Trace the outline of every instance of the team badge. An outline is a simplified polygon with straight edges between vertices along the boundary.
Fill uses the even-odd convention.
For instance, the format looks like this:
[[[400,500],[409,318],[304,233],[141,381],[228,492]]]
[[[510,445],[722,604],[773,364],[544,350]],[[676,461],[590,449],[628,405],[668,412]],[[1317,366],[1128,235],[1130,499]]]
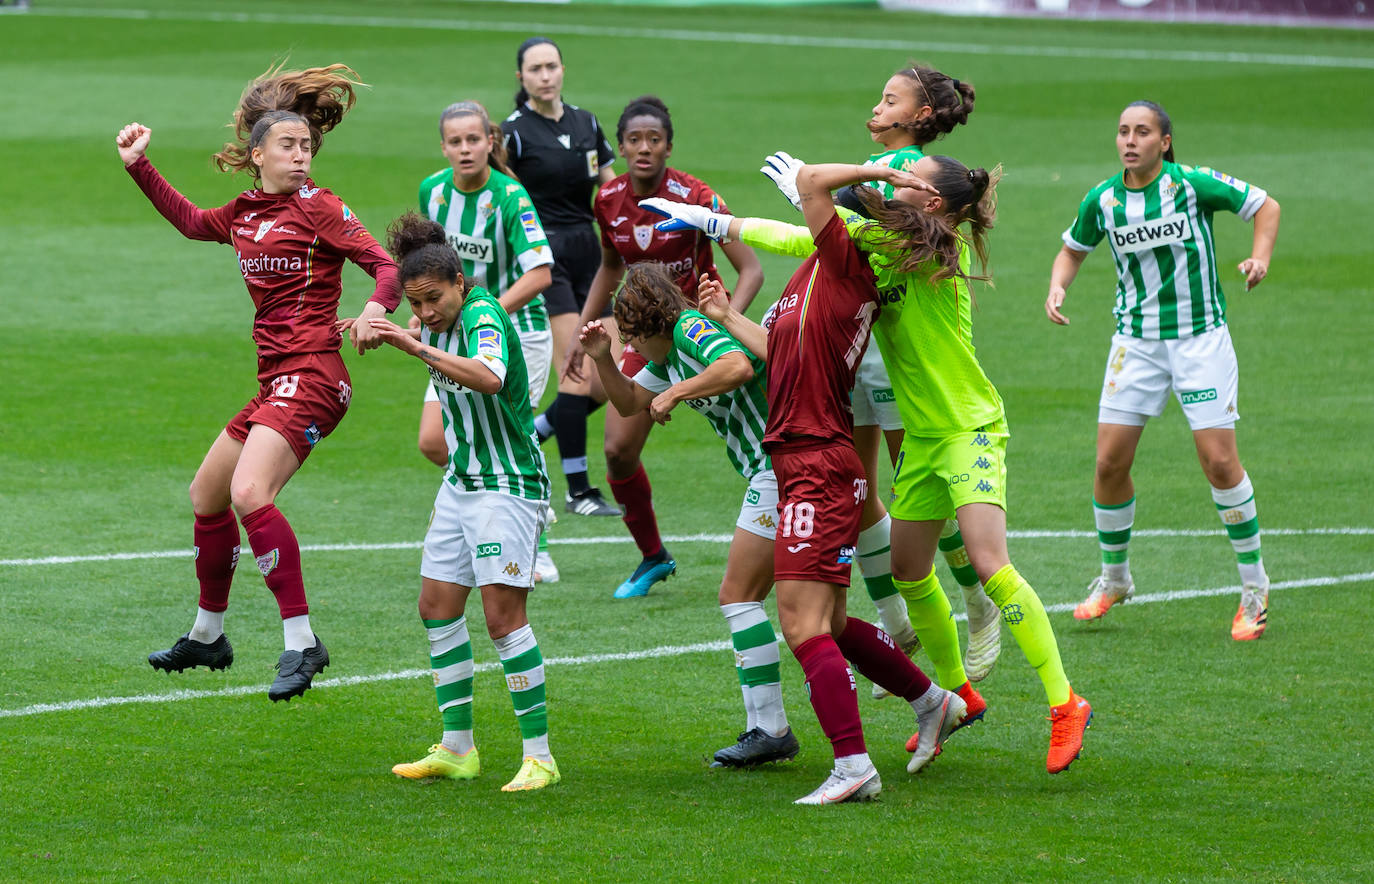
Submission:
[[[268,220],[260,223],[256,233],[253,238],[255,242],[260,242],[265,235],[270,231],[275,224],[275,220]]]
[[[492,203],[492,192],[483,190],[479,195],[477,201],[476,211],[478,222],[482,223],[491,215],[493,210]]]
[[[259,570],[263,577],[268,577],[279,563],[280,556],[279,549],[274,549],[269,552],[256,557],[256,563]]]
[[[634,237],[637,244],[641,250],[648,250],[653,238],[654,230],[653,225],[635,225],[633,228]]]

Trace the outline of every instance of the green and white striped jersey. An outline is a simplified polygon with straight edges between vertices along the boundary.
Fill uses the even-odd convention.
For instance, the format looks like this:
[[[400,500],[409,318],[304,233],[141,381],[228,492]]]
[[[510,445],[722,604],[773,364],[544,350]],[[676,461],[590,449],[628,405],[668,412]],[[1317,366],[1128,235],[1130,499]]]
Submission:
[[[419,211],[445,228],[449,240],[462,259],[463,272],[466,279],[498,295],[503,293],[525,273],[537,267],[554,264],[552,253],[529,195],[520,182],[492,168],[486,184],[473,193],[456,189],[452,167],[428,176],[419,187]],[[543,331],[550,327],[543,297],[541,293],[514,314],[515,325],[520,332]]]
[[[542,453],[534,437],[532,410],[529,402],[527,369],[513,322],[493,295],[478,286],[469,291],[456,323],[442,334],[421,327],[421,344],[444,352],[481,361],[502,380],[501,390],[489,396],[466,388],[430,365],[429,372],[442,407],[444,430],[450,457],[444,480],[467,491],[496,491],[531,500],[548,500],[550,487]]]
[[[1212,227],[1213,214],[1220,209],[1233,212],[1249,222],[1267,198],[1266,191],[1213,169],[1164,162],[1160,176],[1140,190],[1126,187],[1123,172],[1094,187],[1082,201],[1076,221],[1062,236],[1067,248],[1088,253],[1105,237],[1110,241],[1119,280],[1114,310],[1118,333],[1150,340],[1186,338],[1224,325],[1226,304],[1220,285]]]
[[[687,404],[706,418],[717,435],[725,441],[730,462],[741,476],[751,480],[756,473],[771,468],[770,460],[762,449],[767,415],[766,381],[763,361],[754,356],[730,334],[697,311],[683,311],[674,329],[672,346],[663,365],[650,362],[634,377],[636,383],[656,394],[666,391],[672,386],[702,373],[712,363],[729,352],[742,352],[749,360],[756,373],[750,381],[734,390],[708,398],[687,400]]]
[[[914,145],[872,155],[863,165],[873,165],[890,167],[909,172],[914,170],[915,164],[925,156],[921,148]],[[887,181],[872,181],[867,183],[879,190],[885,200],[894,198],[895,188]]]

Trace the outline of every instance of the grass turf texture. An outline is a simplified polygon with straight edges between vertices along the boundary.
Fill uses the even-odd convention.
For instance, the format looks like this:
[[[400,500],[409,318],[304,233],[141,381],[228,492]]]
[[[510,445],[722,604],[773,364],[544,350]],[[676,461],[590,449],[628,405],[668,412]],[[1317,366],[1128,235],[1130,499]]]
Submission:
[[[1111,139],[1117,111],[1136,97],[1159,99],[1174,115],[1180,160],[1212,165],[1265,187],[1283,203],[1283,229],[1269,280],[1251,294],[1224,273],[1243,376],[1240,450],[1256,485],[1262,526],[1298,530],[1374,525],[1363,484],[1374,420],[1365,364],[1369,183],[1360,171],[1374,127],[1363,108],[1373,82],[1369,33],[940,19],[849,8],[787,11],[788,46],[747,38],[778,34],[777,11],[397,4],[247,3],[42,4],[31,14],[0,17],[4,119],[4,305],[14,341],[0,353],[0,558],[182,550],[190,543],[185,487],[214,434],[252,392],[250,309],[227,248],[182,241],[121,173],[110,141],[121,124],[136,119],[154,128],[150,157],[196,203],[217,206],[246,184],[207,169],[242,85],[281,55],[297,67],[346,60],[373,86],[316,160],[315,179],[339,192],[375,233],[412,202],[419,179],[441,166],[434,121],[449,101],[476,96],[498,116],[510,105],[514,45],[536,31],[560,40],[569,66],[567,94],[611,128],[628,98],[656,91],[675,113],[674,165],[710,181],[740,214],[790,215],[756,165],[776,148],[813,160],[862,159],[871,147],[861,126],[886,76],[912,54],[979,87],[973,122],[937,147],[974,165],[1007,166],[993,248],[997,287],[978,291],[977,343],[1010,412],[1011,529],[1089,532],[1095,408],[1114,281],[1108,255],[1092,256],[1068,298],[1069,328],[1051,327],[1041,311],[1050,260],[1083,192],[1116,169]],[[708,757],[740,728],[739,697],[728,651],[681,652],[659,659],[549,665],[550,725],[564,783],[542,794],[507,796],[496,790],[518,767],[519,738],[498,671],[478,674],[475,709],[485,772],[477,782],[418,786],[388,773],[439,736],[426,675],[318,687],[285,707],[262,696],[281,644],[275,608],[250,566],[239,575],[227,626],[238,656],[228,673],[155,674],[142,658],[188,628],[195,593],[190,562],[186,557],[0,567],[0,853],[7,878],[165,878],[204,868],[228,878],[736,879],[945,879],[1358,880],[1374,875],[1368,837],[1374,720],[1365,679],[1374,657],[1360,633],[1371,581],[1275,591],[1267,638],[1239,646],[1226,637],[1234,595],[1124,607],[1094,626],[1053,614],[1069,676],[1097,710],[1083,758],[1064,776],[1044,775],[1044,695],[1011,639],[984,689],[991,711],[917,779],[904,775],[907,707],[861,699],[870,749],[886,782],[879,805],[814,812],[790,805],[824,778],[830,760],[791,656],[783,653],[784,693],[804,750],[793,764],[756,772],[709,771]],[[279,499],[304,545],[418,541],[437,479],[413,448],[422,370],[392,350],[348,358],[356,391],[351,413]],[[726,547],[716,542],[671,543],[681,575],[642,600],[613,603],[609,593],[637,561],[632,545],[558,542],[624,534],[618,522],[564,517],[552,547],[564,580],[531,598],[531,616],[546,658],[572,658],[726,640],[714,597]],[[377,677],[428,666],[415,608],[416,550],[305,551],[313,623],[331,648],[330,678]],[[1202,537],[1138,537],[1131,552],[1140,593],[1234,585],[1235,568],[1176,407],[1148,430],[1137,461],[1138,527],[1211,532]],[[645,454],[665,534],[729,533],[742,489],[703,421],[685,414],[653,435]],[[1301,581],[1368,572],[1370,534],[1273,534],[1264,543],[1272,578]],[[1013,557],[1050,606],[1077,602],[1096,564],[1093,538],[1013,538]],[[228,688],[250,693],[17,716],[32,705]],[[1226,216],[1216,226],[1224,266],[1247,256],[1250,228]],[[478,663],[495,662],[476,602],[468,606]],[[763,306],[790,273],[789,263],[766,256]],[[343,310],[356,310],[371,286],[350,267]],[[1273,64],[1274,56],[1316,56],[1315,63]],[[1118,46],[1155,57],[1109,58]],[[858,590],[851,610],[873,617]]]

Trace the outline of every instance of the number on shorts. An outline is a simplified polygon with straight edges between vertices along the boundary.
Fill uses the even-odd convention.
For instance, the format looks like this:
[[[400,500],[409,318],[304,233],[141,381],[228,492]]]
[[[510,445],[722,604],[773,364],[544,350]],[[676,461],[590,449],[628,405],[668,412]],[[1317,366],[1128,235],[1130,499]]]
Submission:
[[[273,389],[271,396],[277,398],[292,398],[297,391],[300,379],[300,375],[282,375],[272,380],[271,385]]]
[[[348,406],[351,400],[351,387],[346,381],[338,380],[339,394],[339,400],[344,406]]]
[[[789,502],[785,505],[782,512],[783,523],[782,532],[784,537],[808,538],[814,533],[815,508],[813,504],[804,501],[796,503]]]

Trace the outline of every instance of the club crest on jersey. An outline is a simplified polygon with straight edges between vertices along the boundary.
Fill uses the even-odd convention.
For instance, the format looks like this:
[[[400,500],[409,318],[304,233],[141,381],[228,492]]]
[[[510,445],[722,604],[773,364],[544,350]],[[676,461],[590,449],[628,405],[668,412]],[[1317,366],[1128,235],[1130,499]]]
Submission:
[[[265,235],[270,231],[275,224],[275,220],[270,220],[266,221],[260,222],[257,231],[253,237],[254,242],[260,242]]]
[[[477,200],[476,211],[477,217],[479,222],[485,221],[492,213],[493,209],[491,192],[483,190],[479,195]]]
[[[635,241],[638,246],[641,250],[647,250],[652,242],[654,233],[654,229],[653,225],[634,225],[633,230]]]
[[[666,185],[669,192],[684,200],[688,198],[690,191],[689,187],[677,181],[670,179],[666,181]]]
[[[1117,252],[1136,253],[1181,243],[1192,238],[1192,230],[1188,217],[1178,212],[1155,220],[1149,220],[1112,229],[1108,231]]]
[[[1179,189],[1179,183],[1173,180],[1170,174],[1166,173],[1161,177],[1160,184],[1160,193],[1163,198],[1173,198]]]

